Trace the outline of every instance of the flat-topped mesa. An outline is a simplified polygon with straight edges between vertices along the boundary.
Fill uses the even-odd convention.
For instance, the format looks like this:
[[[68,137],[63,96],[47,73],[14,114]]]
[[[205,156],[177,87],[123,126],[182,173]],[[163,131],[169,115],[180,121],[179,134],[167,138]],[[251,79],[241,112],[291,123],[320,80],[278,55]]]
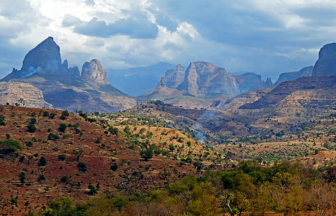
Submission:
[[[94,59],[89,62],[85,62],[83,66],[81,75],[83,79],[90,81],[103,83],[107,83],[107,72],[103,69],[102,65],[99,60],[95,59]]]
[[[166,83],[167,87],[172,88],[177,88],[184,80],[186,70],[185,69],[181,64],[177,64],[173,69],[166,71],[165,75]]]
[[[234,96],[240,93],[239,86],[234,77],[227,72],[224,68],[218,67],[208,62],[199,61],[197,62],[191,62],[185,74],[185,78],[183,82],[176,88],[179,90],[185,90],[190,94],[195,96],[210,95],[221,95],[221,94],[229,96]]]
[[[25,57],[23,63],[23,65],[21,69],[22,73],[25,74],[30,75],[28,74],[38,72],[42,70],[43,70],[49,73],[55,73],[62,65],[60,52],[60,48],[54,41],[52,37],[49,37],[46,39],[29,52],[28,53]]]
[[[319,58],[314,67],[312,76],[313,75],[314,76],[326,75],[330,75],[336,73],[336,43],[332,43],[330,44],[324,45],[321,49],[319,53]]]

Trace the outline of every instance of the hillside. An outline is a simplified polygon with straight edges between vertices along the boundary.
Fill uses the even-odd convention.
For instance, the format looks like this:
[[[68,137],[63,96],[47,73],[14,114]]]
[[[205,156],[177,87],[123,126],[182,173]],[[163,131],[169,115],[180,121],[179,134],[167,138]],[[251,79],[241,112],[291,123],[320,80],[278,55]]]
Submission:
[[[78,115],[65,113],[59,110],[30,108],[7,106],[0,106],[0,132],[1,136],[0,153],[1,173],[7,173],[0,176],[1,194],[1,213],[19,215],[45,208],[47,203],[54,199],[63,195],[72,197],[77,200],[88,200],[97,190],[99,195],[106,191],[119,191],[127,195],[137,193],[141,195],[154,187],[161,188],[169,182],[189,174],[199,175],[201,170],[208,167],[216,160],[220,166],[222,156],[192,139],[186,134],[173,129],[133,124],[128,124],[129,129],[125,129],[125,122],[119,126],[113,126],[105,120],[84,114]],[[150,149],[154,155],[147,161],[140,157],[140,151]]]

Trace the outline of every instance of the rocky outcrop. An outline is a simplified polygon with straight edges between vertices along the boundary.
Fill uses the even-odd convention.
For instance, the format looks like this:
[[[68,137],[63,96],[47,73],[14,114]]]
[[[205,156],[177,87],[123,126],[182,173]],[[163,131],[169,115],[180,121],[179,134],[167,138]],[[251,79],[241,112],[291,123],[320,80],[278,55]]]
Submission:
[[[200,62],[192,62],[186,71],[184,80],[177,88],[178,90],[185,91],[194,96],[203,96],[226,95],[234,96],[240,93],[239,86],[234,77],[228,73],[226,71],[224,68],[217,67],[211,63],[198,61]]]
[[[38,72],[39,70],[43,70],[49,73],[55,73],[62,65],[61,61],[60,48],[54,41],[52,37],[48,37],[48,38],[38,45],[33,49],[25,56],[21,70],[23,73],[27,73],[28,76],[31,73]]]
[[[312,76],[313,68],[313,66],[310,66],[303,68],[299,71],[295,72],[289,72],[280,74],[280,75],[277,81],[274,85],[274,86],[278,86],[281,83],[285,81],[290,81],[295,80],[301,77],[307,77]]]
[[[95,59],[94,59],[89,62],[85,62],[82,68],[82,72],[81,75],[83,79],[90,81],[105,83],[107,83],[107,72],[103,69],[102,65],[99,60]]]
[[[13,83],[1,82],[0,85],[0,104],[4,104],[8,103],[11,105],[13,105],[17,103],[21,106],[32,107],[36,107],[36,108],[40,107],[53,108],[53,106],[45,101],[44,98],[42,91],[28,83]]]
[[[163,76],[160,81],[157,87],[161,86],[162,87],[166,86],[166,78]]]
[[[261,75],[258,75],[254,73],[244,73],[246,74],[238,75],[234,75],[234,77],[238,83],[239,84],[239,88],[241,93],[258,90],[259,89],[263,89],[272,87],[273,83],[272,82],[269,78],[265,82],[261,80]]]
[[[184,80],[186,71],[182,65],[181,64],[177,64],[173,69],[167,71],[165,75],[166,81],[166,83],[167,87],[172,88],[177,88]]]
[[[319,53],[319,58],[314,67],[312,76],[328,75],[336,73],[336,43],[330,43],[332,44],[328,44],[322,47]]]

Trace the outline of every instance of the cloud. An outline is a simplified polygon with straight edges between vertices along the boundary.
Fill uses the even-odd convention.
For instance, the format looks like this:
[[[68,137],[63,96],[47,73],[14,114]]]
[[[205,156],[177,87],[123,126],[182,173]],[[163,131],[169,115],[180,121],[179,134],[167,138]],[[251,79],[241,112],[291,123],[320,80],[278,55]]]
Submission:
[[[104,40],[96,38],[92,38],[88,39],[85,43],[85,45],[89,46],[102,47],[106,44],[105,43]]]
[[[74,32],[90,36],[101,37],[105,38],[116,35],[126,35],[131,38],[146,39],[155,39],[158,34],[158,28],[155,24],[148,21],[149,20],[142,19],[130,18],[124,19],[120,19],[113,23],[108,24],[104,21],[95,17],[88,22],[80,22],[75,24]]]
[[[88,5],[92,5],[91,6],[95,5],[95,1],[93,0],[87,0],[84,2]]]
[[[64,27],[68,27],[76,25],[76,24],[81,22],[81,20],[77,17],[67,14],[62,22],[62,24]]]
[[[263,75],[275,78],[282,72],[298,70],[303,67],[314,64],[318,56],[317,50],[327,43],[334,42],[336,33],[336,1],[306,0],[234,0],[209,1],[199,0],[188,1],[172,0],[129,0],[125,1],[113,0],[14,0],[1,0],[0,9],[0,75],[4,75],[14,67],[20,67],[24,56],[31,49],[48,36],[53,36],[55,40],[60,46],[63,59],[68,59],[70,66],[76,65],[81,66],[83,62],[97,57],[106,68],[122,68],[144,66],[160,62],[179,63],[186,65],[191,61],[204,60],[225,68],[230,72],[241,71],[254,71]]]

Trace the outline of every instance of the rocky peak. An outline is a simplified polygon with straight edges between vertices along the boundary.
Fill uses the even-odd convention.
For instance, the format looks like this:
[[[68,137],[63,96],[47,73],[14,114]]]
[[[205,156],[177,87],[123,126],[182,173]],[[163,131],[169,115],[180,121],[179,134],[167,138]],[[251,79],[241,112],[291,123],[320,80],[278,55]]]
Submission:
[[[81,74],[82,78],[91,81],[98,82],[102,82],[106,83],[107,81],[107,72],[103,69],[102,65],[99,60],[95,59],[94,59],[89,62],[85,62],[82,68],[82,72]]]
[[[265,83],[265,88],[269,88],[273,86],[273,82],[272,82],[271,78],[267,78],[267,79]]]
[[[195,96],[208,95],[221,95],[219,94],[231,95],[231,96],[239,94],[239,88],[238,84],[233,76],[228,73],[224,68],[218,67],[208,62],[199,61],[197,62],[191,62],[185,74],[185,78],[183,82],[178,86],[177,90],[185,90],[190,94]]]
[[[53,73],[56,72],[61,65],[61,61],[60,48],[54,41],[52,37],[48,37],[48,38],[38,45],[33,49],[25,56],[21,70],[24,74],[35,73],[43,70],[49,73]]]
[[[314,67],[312,75],[315,76],[324,75],[328,75],[336,73],[336,43],[330,43],[332,44],[328,44],[322,47],[319,53],[319,58]]]
[[[157,87],[161,87],[159,86],[164,87],[166,86],[166,78],[163,76],[162,76],[160,81]]]
[[[165,75],[166,83],[167,87],[172,88],[176,88],[183,82],[185,75],[186,70],[184,68],[181,64],[177,64],[173,69],[167,71]]]

